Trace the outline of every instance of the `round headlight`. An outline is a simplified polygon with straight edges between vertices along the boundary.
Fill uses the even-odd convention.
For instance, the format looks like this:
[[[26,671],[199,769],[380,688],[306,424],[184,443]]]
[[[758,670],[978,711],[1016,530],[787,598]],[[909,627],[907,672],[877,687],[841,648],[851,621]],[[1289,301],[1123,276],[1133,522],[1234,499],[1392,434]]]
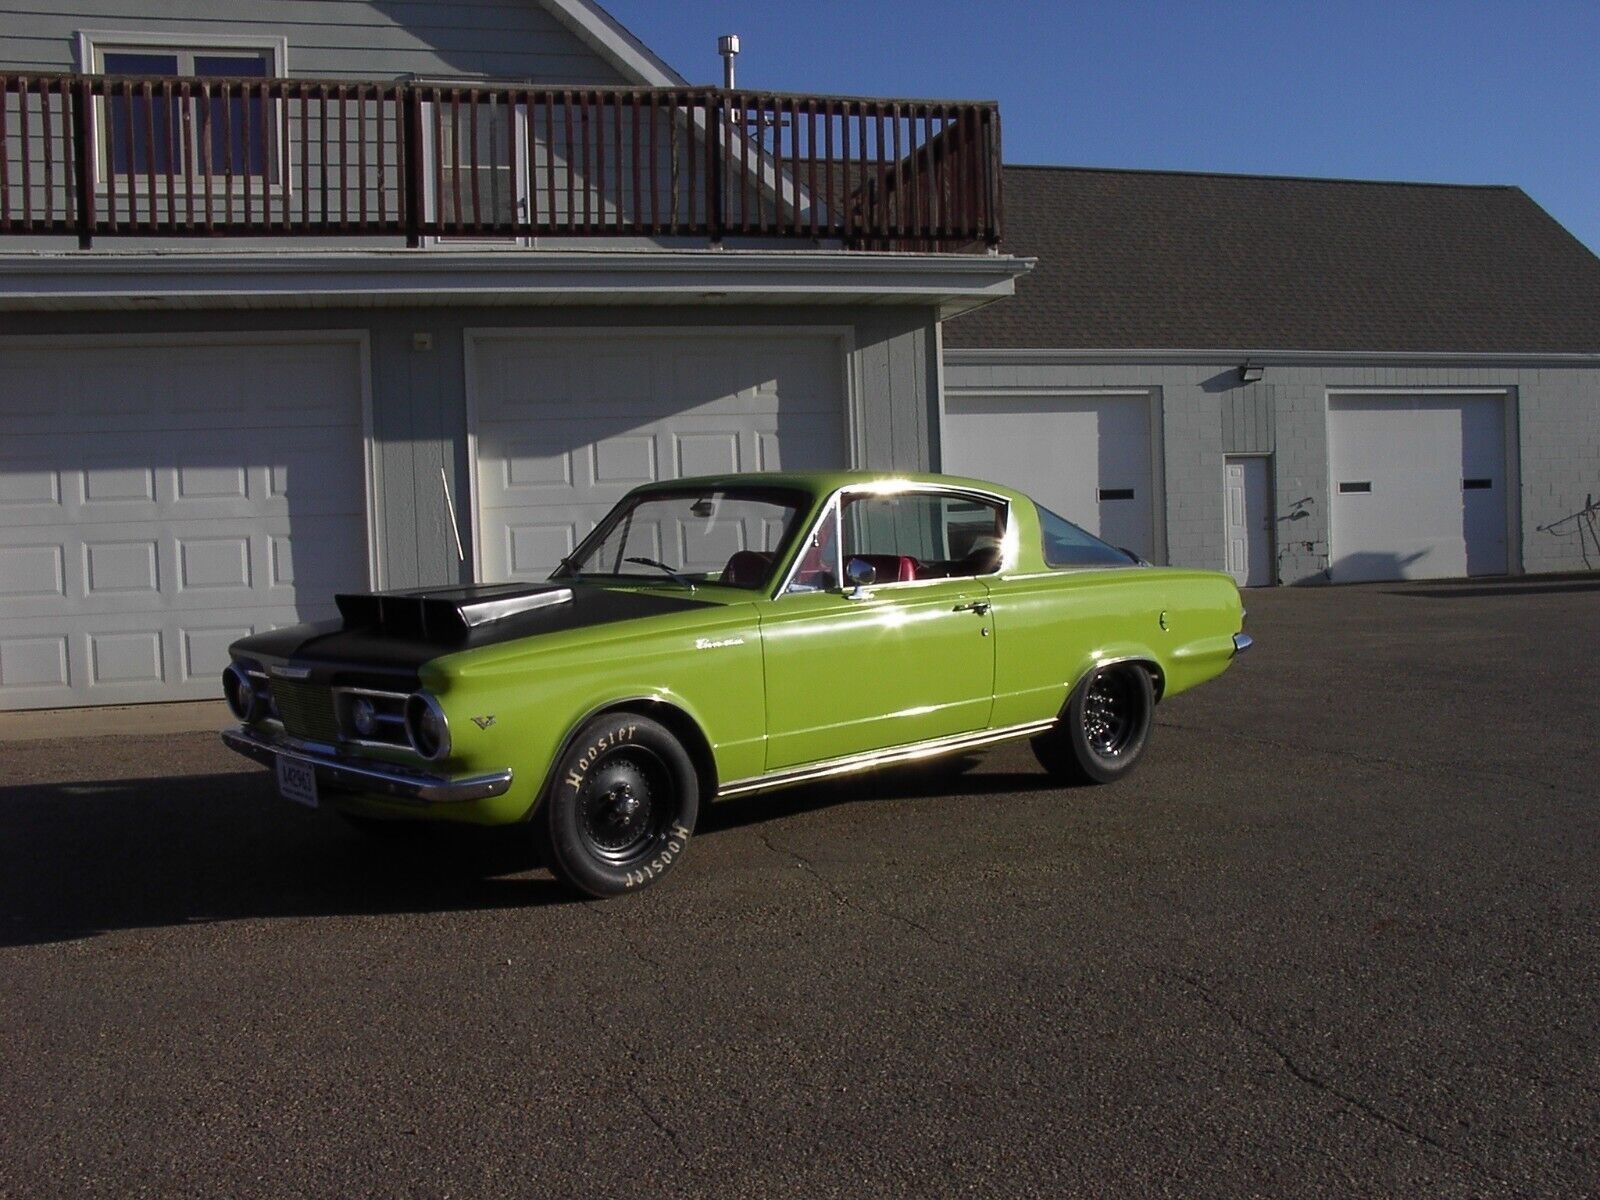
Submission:
[[[223,687],[225,699],[231,712],[240,722],[249,722],[257,716],[258,694],[245,672],[236,664],[232,664],[223,672]]]
[[[378,724],[376,707],[370,698],[362,696],[355,698],[350,708],[351,722],[357,734],[364,738],[370,738],[376,733]]]
[[[413,749],[421,756],[430,760],[446,757],[450,748],[448,723],[436,700],[425,693],[415,693],[407,699],[404,716],[406,733]]]

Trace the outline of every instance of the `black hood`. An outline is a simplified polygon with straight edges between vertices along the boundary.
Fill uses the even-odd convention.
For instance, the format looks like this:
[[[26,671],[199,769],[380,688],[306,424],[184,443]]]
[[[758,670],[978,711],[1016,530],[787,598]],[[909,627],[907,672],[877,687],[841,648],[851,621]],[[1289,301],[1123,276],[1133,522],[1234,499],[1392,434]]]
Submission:
[[[538,635],[717,606],[714,602],[650,591],[615,590],[581,583],[566,585],[495,585],[339,596],[342,619],[294,626],[246,637],[231,646],[233,655],[269,663],[293,660],[310,664],[360,664],[364,667],[413,672],[424,663],[445,654]],[[518,598],[526,598],[533,606],[507,615],[479,620],[486,606],[516,609]]]

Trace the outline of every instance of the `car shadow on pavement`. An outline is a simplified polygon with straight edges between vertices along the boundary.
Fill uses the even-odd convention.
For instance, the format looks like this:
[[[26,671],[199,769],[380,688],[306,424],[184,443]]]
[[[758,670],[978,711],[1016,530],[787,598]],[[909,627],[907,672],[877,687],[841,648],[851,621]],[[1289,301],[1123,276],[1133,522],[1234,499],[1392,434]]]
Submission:
[[[255,772],[0,787],[0,946],[74,939],[112,930],[251,918],[510,908],[572,900],[572,896],[541,870],[526,832],[426,826],[385,837],[359,833],[330,812],[301,810],[275,797],[269,775]]]
[[[482,829],[433,824],[397,827],[389,834],[360,833],[329,811],[306,811],[278,798],[268,773],[231,773],[0,786],[0,947],[72,940],[110,931],[257,918],[510,909],[581,900],[542,870],[526,829]],[[786,816],[848,803],[1028,792],[1062,786],[1042,773],[1002,770],[967,774],[982,758],[971,756],[859,774],[703,807],[696,832],[713,836]]]
[[[1035,791],[1058,791],[1068,786],[1044,773],[994,769],[980,774],[970,772],[986,759],[984,755],[974,754],[845,775],[835,779],[723,801],[701,810],[696,835],[714,834],[796,814],[847,804],[899,799],[930,799],[942,797],[1019,794]]]

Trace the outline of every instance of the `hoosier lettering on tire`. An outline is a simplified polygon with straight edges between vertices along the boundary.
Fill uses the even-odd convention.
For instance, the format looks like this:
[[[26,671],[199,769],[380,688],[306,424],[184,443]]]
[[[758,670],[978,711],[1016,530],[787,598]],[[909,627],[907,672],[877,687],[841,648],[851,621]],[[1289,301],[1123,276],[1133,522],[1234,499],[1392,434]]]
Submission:
[[[657,881],[679,862],[688,845],[698,815],[699,781],[692,759],[669,729],[637,712],[615,712],[593,718],[578,731],[555,772],[537,815],[548,865],[559,878],[582,893],[601,898],[638,890]]]

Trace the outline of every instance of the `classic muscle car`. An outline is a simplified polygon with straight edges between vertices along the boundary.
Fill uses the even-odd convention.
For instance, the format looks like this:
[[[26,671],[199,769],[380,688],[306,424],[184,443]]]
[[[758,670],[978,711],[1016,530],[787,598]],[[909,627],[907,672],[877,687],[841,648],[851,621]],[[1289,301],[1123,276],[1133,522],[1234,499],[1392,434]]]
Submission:
[[[1003,486],[935,475],[769,474],[681,479],[629,492],[545,581],[338,595],[339,620],[260,633],[234,643],[223,691],[240,724],[222,735],[231,748],[274,767],[283,797],[335,809],[360,825],[419,818],[483,824],[529,823],[552,872],[580,891],[602,897],[652,884],[682,859],[703,804],[823,777],[1027,737],[1041,765],[1067,782],[1108,783],[1129,773],[1147,750],[1156,703],[1217,675],[1248,645],[1236,584],[1225,574],[1151,567]]]

